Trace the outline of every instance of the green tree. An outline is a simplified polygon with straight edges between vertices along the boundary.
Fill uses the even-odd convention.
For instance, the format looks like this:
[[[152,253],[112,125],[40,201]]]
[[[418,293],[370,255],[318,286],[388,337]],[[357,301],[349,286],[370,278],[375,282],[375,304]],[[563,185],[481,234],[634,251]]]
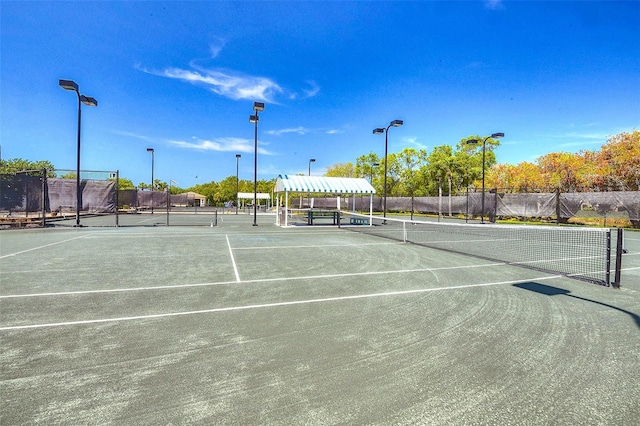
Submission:
[[[236,198],[236,175],[232,176],[229,176],[225,178],[218,183],[218,198],[223,201],[231,201],[235,202]]]
[[[400,193],[405,196],[410,196],[412,204],[411,211],[411,216],[413,219],[413,202],[416,195],[425,195],[424,180],[422,176],[423,167],[427,162],[427,154],[426,150],[419,150],[412,148],[404,148],[397,156],[397,160],[399,168],[400,188]]]
[[[124,190],[135,189],[135,187],[132,181],[128,179],[124,178],[119,178],[118,182],[118,186],[120,190]],[[109,180],[115,180],[115,178],[113,178]]]
[[[477,136],[470,136],[461,140],[457,145],[459,150],[468,153],[470,157],[468,163],[462,166],[468,167],[463,173],[469,173],[470,183],[474,183],[474,186],[481,187],[483,164],[483,142],[485,138]],[[489,137],[484,144],[485,150],[484,160],[485,180],[485,186],[487,181],[486,177],[487,173],[496,162],[496,156],[494,151],[500,144],[500,140]],[[474,140],[479,141],[473,145],[468,142]]]
[[[624,132],[609,138],[606,144],[602,147],[601,152],[597,156],[596,161],[605,185],[611,188],[622,189],[634,191],[640,190],[640,131],[636,130],[629,133]]]
[[[449,145],[436,146],[428,158],[429,164],[427,170],[430,177],[433,181],[437,182],[438,194],[442,194],[444,185],[446,184],[446,190],[445,192],[448,197],[448,210],[450,216],[451,214],[452,197],[454,190],[454,181],[458,187],[465,172],[462,164],[460,164],[460,157],[454,156],[453,148]]]
[[[463,173],[462,169],[457,158],[454,156],[453,149],[450,145],[442,145],[434,148],[428,158],[429,167],[428,165],[429,176],[438,183],[439,192],[443,189],[444,184],[446,184],[446,194],[451,195],[453,191],[453,187],[454,179],[459,182],[459,178]]]
[[[55,169],[54,165],[50,162],[45,160],[33,161],[17,158],[6,160],[0,160],[0,174],[15,174],[22,171],[29,171],[28,174],[36,176],[40,175],[42,169],[47,169],[47,176],[53,178],[55,177],[54,169]]]
[[[352,162],[346,163],[337,163],[333,165],[328,167],[324,175],[328,177],[345,177],[350,178],[356,176],[355,172],[355,168]]]
[[[399,184],[401,180],[402,164],[398,160],[398,154],[394,153],[388,153],[386,161],[386,168],[387,196],[401,196],[400,192],[402,188]],[[384,180],[385,160],[383,159],[380,165],[382,176],[381,178],[382,182],[382,193],[384,193]]]

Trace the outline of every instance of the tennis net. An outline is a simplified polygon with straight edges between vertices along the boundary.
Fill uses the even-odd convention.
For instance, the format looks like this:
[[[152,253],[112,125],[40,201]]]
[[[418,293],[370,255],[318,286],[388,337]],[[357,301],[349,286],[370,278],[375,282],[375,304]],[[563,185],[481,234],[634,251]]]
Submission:
[[[610,285],[611,271],[611,230],[600,228],[586,228],[480,224],[417,221],[341,212],[341,228],[442,250],[459,253],[485,259],[561,275],[603,285]],[[615,265],[618,269],[621,265],[616,261]],[[617,281],[614,286],[620,285]]]

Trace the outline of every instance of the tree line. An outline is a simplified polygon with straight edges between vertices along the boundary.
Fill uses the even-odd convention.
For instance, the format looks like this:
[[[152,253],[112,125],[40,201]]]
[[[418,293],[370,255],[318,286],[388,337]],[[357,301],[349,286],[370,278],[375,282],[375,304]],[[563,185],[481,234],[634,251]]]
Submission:
[[[640,131],[635,130],[629,133],[621,133],[609,138],[601,148],[595,151],[583,150],[577,153],[556,152],[544,155],[533,162],[522,162],[516,165],[497,163],[495,151],[500,145],[499,140],[487,139],[485,149],[485,186],[487,190],[494,188],[511,192],[556,191],[570,192],[587,191],[638,191],[640,187]],[[483,140],[477,136],[470,136],[461,140],[453,147],[449,145],[436,146],[429,152],[407,147],[400,152],[387,155],[387,196],[413,196],[460,195],[466,192],[468,188],[472,191],[479,190],[482,184],[482,144],[471,144],[470,140]],[[355,162],[335,164],[327,169],[326,176],[369,178],[377,192],[382,194],[384,183],[384,158],[372,153],[358,157]]]
[[[612,135],[600,149],[595,151],[583,150],[577,153],[556,152],[544,155],[533,162],[524,162],[514,165],[497,163],[495,150],[501,145],[498,139],[487,138],[485,148],[485,187],[514,192],[555,191],[571,192],[578,191],[640,191],[640,130]],[[387,196],[409,196],[463,195],[467,190],[478,191],[482,184],[482,144],[473,144],[468,141],[484,139],[475,135],[460,140],[455,146],[445,145],[436,146],[430,153],[423,149],[405,148],[400,152],[387,154]],[[338,163],[328,167],[324,176],[365,178],[371,182],[378,194],[383,194],[385,159],[372,152],[356,158],[355,162]],[[236,176],[229,176],[220,181],[198,184],[188,188],[181,188],[156,179],[154,183],[155,190],[164,191],[169,189],[172,195],[190,191],[206,196],[210,205],[219,205],[236,199]],[[53,164],[48,161],[32,161],[19,159],[0,160],[0,174],[14,174],[18,172],[47,169],[50,177],[55,177]],[[275,184],[275,179],[257,181],[257,192],[271,193]],[[238,191],[252,193],[255,187],[252,180],[239,180]],[[133,181],[120,176],[119,189],[135,189]],[[150,184],[139,183],[137,189],[149,189]],[[67,178],[75,178],[75,173],[68,173]]]

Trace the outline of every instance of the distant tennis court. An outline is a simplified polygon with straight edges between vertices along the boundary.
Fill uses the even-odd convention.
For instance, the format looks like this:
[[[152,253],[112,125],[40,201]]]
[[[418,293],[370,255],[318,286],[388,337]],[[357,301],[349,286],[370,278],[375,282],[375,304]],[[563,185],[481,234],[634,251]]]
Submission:
[[[509,424],[636,424],[640,411],[640,233],[626,232],[620,289],[596,285],[555,273],[505,262],[338,228],[327,220],[314,226],[277,227],[274,215],[258,214],[258,226],[252,226],[253,216],[229,214],[201,227],[156,226],[31,229],[0,231],[0,398],[0,424],[432,424],[436,425]],[[162,220],[161,215],[131,215],[131,220]]]

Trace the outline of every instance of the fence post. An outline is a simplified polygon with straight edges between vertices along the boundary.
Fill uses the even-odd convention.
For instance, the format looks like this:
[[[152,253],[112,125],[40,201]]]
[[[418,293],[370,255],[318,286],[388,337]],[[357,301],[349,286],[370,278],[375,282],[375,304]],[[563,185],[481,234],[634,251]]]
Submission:
[[[116,181],[115,202],[115,226],[119,228],[119,189],[119,170],[116,170]]]
[[[556,189],[556,216],[556,224],[559,225],[561,221],[561,213],[560,194],[560,188],[559,185]]]
[[[46,225],[46,204],[47,196],[46,192],[47,184],[46,186],[47,173],[47,169],[43,167],[42,172],[42,177],[41,181],[42,185],[42,227],[44,228]]]

